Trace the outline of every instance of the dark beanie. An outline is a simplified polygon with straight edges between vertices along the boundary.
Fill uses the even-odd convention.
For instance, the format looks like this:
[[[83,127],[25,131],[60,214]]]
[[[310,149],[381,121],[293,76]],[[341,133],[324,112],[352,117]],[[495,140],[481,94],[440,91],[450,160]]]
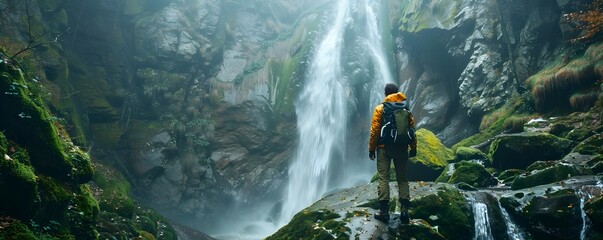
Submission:
[[[386,96],[391,94],[399,92],[398,91],[398,86],[394,83],[387,83],[385,86],[385,90],[384,88],[385,94]]]

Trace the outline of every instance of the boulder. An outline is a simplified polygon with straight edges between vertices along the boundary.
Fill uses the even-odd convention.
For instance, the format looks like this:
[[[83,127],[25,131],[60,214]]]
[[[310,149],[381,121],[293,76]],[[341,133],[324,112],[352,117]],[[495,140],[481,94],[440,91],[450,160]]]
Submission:
[[[488,159],[487,155],[480,150],[475,148],[469,147],[458,147],[456,150],[454,159],[455,161],[470,160],[484,160]]]
[[[602,229],[603,225],[603,195],[599,195],[590,199],[586,202],[584,206],[584,210],[589,219],[592,221],[594,230],[595,229]]]
[[[565,163],[559,162],[552,166],[547,167],[543,169],[528,171],[516,177],[511,185],[512,189],[521,189],[540,185],[552,183],[567,179],[571,177],[585,174],[577,167],[573,165]]]
[[[535,162],[541,160],[558,160],[570,152],[575,144],[569,140],[557,137],[547,133],[521,133],[519,134],[504,135],[495,139],[490,146],[489,155],[493,166],[501,170],[514,168],[523,169]]]
[[[464,182],[475,187],[485,187],[498,184],[498,181],[488,172],[487,172],[483,165],[476,162],[468,161],[462,161],[462,162],[450,164],[446,168],[438,178],[435,182],[445,182],[453,184]]]
[[[598,178],[594,176],[576,177],[558,183],[544,185],[503,193],[500,198],[501,204],[520,228],[526,230],[533,239],[579,239],[582,228],[582,213],[580,209],[580,203],[582,196],[601,194],[597,184]],[[574,189],[581,189],[580,191]]]

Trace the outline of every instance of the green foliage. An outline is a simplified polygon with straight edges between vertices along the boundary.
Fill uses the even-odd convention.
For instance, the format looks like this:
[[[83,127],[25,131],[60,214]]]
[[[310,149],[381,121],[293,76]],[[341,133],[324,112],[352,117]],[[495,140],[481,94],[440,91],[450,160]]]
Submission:
[[[349,239],[348,234],[352,231],[348,228],[344,226],[346,224],[335,220],[341,217],[340,215],[330,210],[325,210],[313,211],[303,210],[294,216],[292,220],[285,226],[280,229],[274,234],[266,238],[266,240],[287,239],[287,240],[308,239]]]

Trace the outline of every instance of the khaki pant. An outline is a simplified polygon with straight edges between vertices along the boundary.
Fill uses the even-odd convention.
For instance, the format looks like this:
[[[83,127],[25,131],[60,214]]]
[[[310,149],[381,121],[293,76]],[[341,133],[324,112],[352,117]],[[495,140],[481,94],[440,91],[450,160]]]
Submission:
[[[393,160],[397,184],[398,186],[399,200],[404,199],[410,199],[409,190],[409,186],[407,178],[408,147],[402,147],[404,148],[393,149],[377,148],[377,169],[379,177],[378,194],[378,199],[390,201],[390,196],[389,181],[391,161]]]

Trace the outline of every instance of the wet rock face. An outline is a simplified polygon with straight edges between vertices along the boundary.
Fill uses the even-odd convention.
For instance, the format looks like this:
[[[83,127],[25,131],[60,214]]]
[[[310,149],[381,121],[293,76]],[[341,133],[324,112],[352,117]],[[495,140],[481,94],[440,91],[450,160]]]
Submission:
[[[147,16],[139,18],[136,25],[136,49],[138,54],[147,58],[160,58],[172,59],[178,62],[183,63],[192,64],[191,60],[197,55],[205,54],[212,51],[215,43],[213,41],[217,33],[221,10],[219,1],[207,0],[202,1],[171,3],[166,7],[157,12],[149,14]]]
[[[509,213],[515,221],[522,228],[527,230],[533,238],[538,239],[552,238],[557,239],[579,239],[582,231],[582,224],[583,219],[581,211],[581,199],[591,197],[601,193],[600,186],[596,186],[598,179],[591,177],[574,178],[569,180],[563,181],[562,184],[551,184],[509,192],[502,195],[500,200],[501,204]],[[596,198],[591,198],[590,202],[596,201]]]
[[[513,168],[523,169],[535,162],[541,160],[557,160],[562,158],[569,153],[575,144],[570,140],[559,138],[553,135],[544,133],[521,133],[502,136],[493,141],[490,147],[490,155],[493,166],[502,170]]]
[[[420,1],[404,4],[398,11],[393,10],[392,15],[401,17],[395,26],[400,30],[396,34],[397,49],[396,56],[398,66],[399,80],[413,102],[413,112],[418,116],[418,125],[436,130],[446,144],[454,143],[459,134],[466,136],[473,134],[465,129],[477,129],[478,120],[484,113],[494,110],[518,91],[523,81],[537,70],[553,55],[562,41],[562,35],[559,24],[561,13],[560,7],[553,1],[540,0],[531,2],[453,1],[437,4],[429,4],[429,1]],[[474,120],[460,124],[452,124],[457,114]],[[449,5],[450,11],[438,11],[442,4]],[[428,98],[424,96],[439,96]]]

